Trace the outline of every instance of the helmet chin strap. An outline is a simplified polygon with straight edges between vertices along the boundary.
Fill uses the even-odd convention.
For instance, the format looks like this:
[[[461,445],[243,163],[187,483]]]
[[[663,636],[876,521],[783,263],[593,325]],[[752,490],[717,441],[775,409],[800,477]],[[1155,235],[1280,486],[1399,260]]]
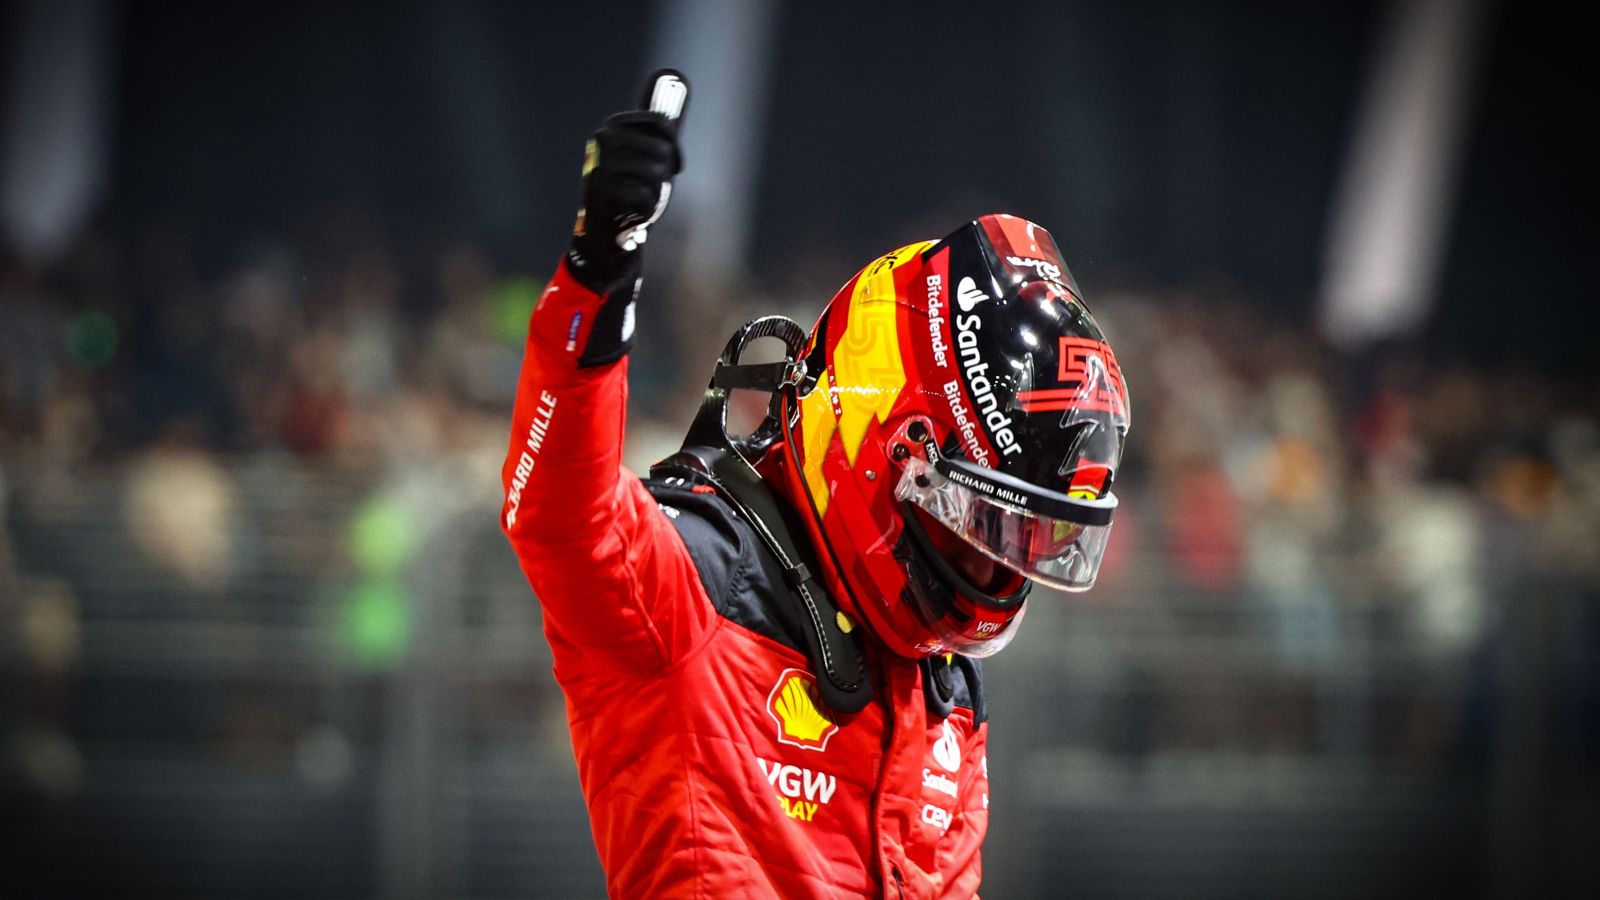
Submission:
[[[684,477],[708,485],[750,527],[783,570],[786,586],[804,613],[803,638],[823,702],[843,714],[859,711],[872,699],[872,686],[858,639],[840,623],[839,609],[814,570],[820,569],[807,541],[796,541],[795,532],[805,533],[795,513],[779,503],[750,460],[762,458],[782,434],[792,454],[793,441],[781,423],[782,398],[792,396],[806,373],[804,362],[798,358],[807,336],[798,324],[777,315],[748,322],[731,338],[718,361],[699,410],[678,453],[652,467],[652,477]],[[767,418],[748,439],[734,441],[725,430],[729,390],[742,388],[775,393]],[[780,363],[741,365],[739,359],[749,342],[771,336],[785,342],[789,358]]]
[[[680,451],[650,469],[652,477],[682,477],[709,485],[754,531],[785,572],[786,585],[805,614],[804,643],[823,703],[841,713],[859,712],[872,700],[873,688],[860,643],[862,635],[846,621],[829,589],[839,592],[851,614],[861,617],[861,605],[842,576],[843,567],[822,529],[814,499],[798,475],[798,454],[791,419],[803,384],[815,385],[801,356],[807,334],[794,322],[774,315],[747,323],[728,341]],[[919,659],[929,714],[941,718],[950,714],[955,701],[952,670],[959,670],[967,682],[976,724],[985,720],[981,674],[976,663],[956,654]],[[728,390],[740,388],[771,392],[767,417],[749,438],[734,441],[725,430]],[[1025,580],[1017,594],[993,599],[969,583],[932,548],[931,541],[913,523],[907,525],[925,546],[920,553],[949,584],[970,597],[1020,605],[1032,584]],[[746,344],[763,336],[783,339],[789,352],[784,362],[742,365],[738,362]],[[781,503],[757,468],[773,452],[784,453],[785,479],[789,504]],[[830,585],[818,577],[826,568]],[[803,508],[810,516],[794,515]]]
[[[802,504],[809,513],[809,522],[816,526],[812,532],[816,543],[821,545],[825,554],[824,564],[833,576],[832,581],[843,597],[843,604],[858,621],[864,619],[860,604],[849,585],[841,575],[843,568],[821,525],[823,519],[816,506],[815,500],[799,475],[799,456],[787,410],[790,403],[798,404],[799,395],[798,385],[791,385],[780,391],[781,406],[778,425],[781,434],[787,472],[786,483],[790,493],[799,495],[801,499],[789,498],[792,504]]]

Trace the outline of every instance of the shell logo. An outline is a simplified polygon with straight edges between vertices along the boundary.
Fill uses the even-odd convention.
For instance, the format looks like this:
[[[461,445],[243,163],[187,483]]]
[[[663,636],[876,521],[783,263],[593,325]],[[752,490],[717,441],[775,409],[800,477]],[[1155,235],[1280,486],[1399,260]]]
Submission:
[[[811,673],[797,668],[786,668],[780,674],[767,700],[766,709],[778,726],[778,742],[805,749],[823,751],[832,735],[840,729],[822,711],[817,704],[815,678]]]

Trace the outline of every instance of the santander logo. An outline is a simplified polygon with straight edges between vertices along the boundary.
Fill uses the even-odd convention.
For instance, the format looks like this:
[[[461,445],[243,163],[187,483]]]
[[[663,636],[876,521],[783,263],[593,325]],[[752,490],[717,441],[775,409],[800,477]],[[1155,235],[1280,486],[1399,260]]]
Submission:
[[[956,298],[962,312],[969,313],[979,304],[991,298],[977,286],[973,278],[969,276],[960,279],[957,287]]]
[[[947,721],[942,724],[942,736],[933,744],[932,752],[935,762],[947,771],[953,773],[959,769],[961,761],[961,753],[958,737]]]

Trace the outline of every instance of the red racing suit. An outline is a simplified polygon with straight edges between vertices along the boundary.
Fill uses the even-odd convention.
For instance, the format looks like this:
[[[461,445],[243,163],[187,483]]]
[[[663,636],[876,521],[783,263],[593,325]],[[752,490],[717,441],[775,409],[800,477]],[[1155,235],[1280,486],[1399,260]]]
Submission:
[[[924,666],[867,644],[875,697],[860,713],[837,715],[818,702],[814,678],[793,634],[788,595],[751,530],[714,495],[647,484],[621,466],[628,359],[580,367],[580,352],[606,298],[574,281],[564,261],[532,315],[503,478],[506,494],[500,521],[540,602],[598,853],[613,897],[972,897],[978,889],[988,804],[986,729],[977,687],[960,696],[947,718],[931,712],[924,696]]]

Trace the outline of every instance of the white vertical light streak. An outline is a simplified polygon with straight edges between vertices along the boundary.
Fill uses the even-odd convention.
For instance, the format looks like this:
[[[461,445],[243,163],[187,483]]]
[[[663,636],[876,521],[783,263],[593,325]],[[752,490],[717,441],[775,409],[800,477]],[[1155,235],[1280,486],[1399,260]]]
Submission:
[[[1349,347],[1419,328],[1434,302],[1443,261],[1457,173],[1461,159],[1488,0],[1404,0],[1397,5],[1376,54],[1347,163],[1335,196],[1325,254],[1321,296],[1323,329],[1336,344]]]
[[[0,99],[0,109],[7,113],[0,125],[0,235],[31,259],[43,264],[65,249],[94,208],[105,180],[110,102],[110,54],[111,10],[106,2],[53,3],[48,0],[24,0],[11,8],[13,32],[0,48],[9,96]]]
[[[688,271],[717,281],[742,274],[746,264],[771,75],[775,14],[774,0],[687,0],[658,4],[660,23],[654,39],[649,68],[672,67],[684,72],[694,90],[682,132],[686,166],[673,187],[673,217],[686,235],[682,260]]]

